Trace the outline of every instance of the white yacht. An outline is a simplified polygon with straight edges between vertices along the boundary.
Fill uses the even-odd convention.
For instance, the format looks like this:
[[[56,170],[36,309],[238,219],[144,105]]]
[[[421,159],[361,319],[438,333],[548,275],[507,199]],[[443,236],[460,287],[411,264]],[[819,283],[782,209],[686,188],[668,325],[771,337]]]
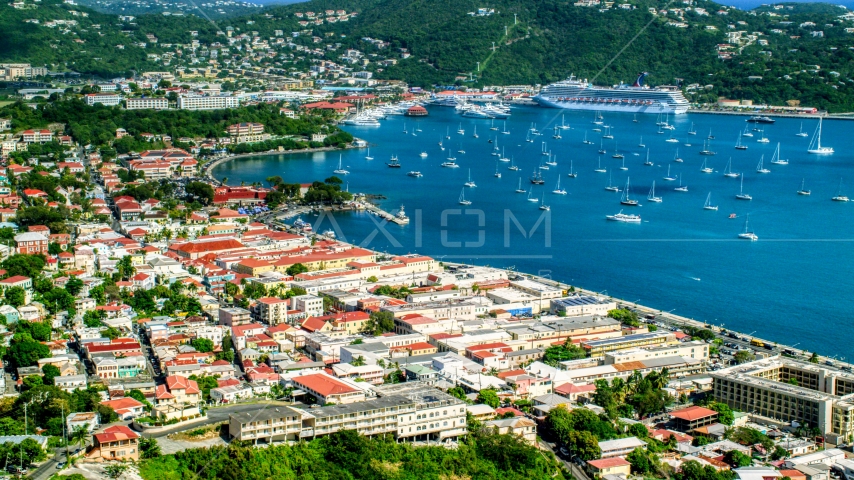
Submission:
[[[339,157],[339,164],[337,169],[332,172],[339,175],[348,175],[350,172],[342,167],[342,158],[340,154]]]
[[[766,174],[772,172],[768,169],[764,167],[764,155],[761,155],[760,160],[756,168],[756,173]]]
[[[662,178],[666,181],[674,181],[678,178],[676,177],[671,176],[670,170],[670,166],[668,164],[668,168],[667,175]]]
[[[521,182],[522,180],[520,176],[517,187],[518,188],[514,191],[517,193],[526,193],[526,190],[521,187]]]
[[[808,133],[804,132],[803,129],[803,122],[801,122],[799,131],[796,135],[796,136],[801,137],[807,137],[808,135]]]
[[[411,171],[407,173],[408,176],[415,177],[421,177],[423,176],[420,171]]]
[[[368,148],[366,157],[364,158],[367,160],[372,160],[375,158],[370,155],[370,148]]]
[[[597,165],[597,167],[594,171],[598,173],[606,173],[607,171],[607,169],[603,169],[601,166],[601,157],[599,157]]]
[[[614,192],[618,192],[619,188],[618,187],[613,185],[612,182],[612,178],[610,174],[609,175],[609,182],[607,186],[606,185],[605,190]]]
[[[808,148],[807,152],[811,154],[818,154],[822,155],[827,154],[834,154],[834,148],[825,146],[823,148],[821,144],[822,120],[820,117],[816,131],[812,140]]]
[[[427,152],[426,151],[422,151],[419,156],[422,158],[427,158],[428,156]]]
[[[849,197],[846,196],[842,194],[842,178],[840,178],[839,185],[836,193],[832,198],[833,201],[842,202],[849,202]]]
[[[778,142],[777,146],[770,162],[770,163],[778,165],[788,165],[789,161],[786,159],[782,159],[780,155],[780,142]]]
[[[797,192],[798,195],[803,195],[807,196],[811,194],[811,191],[805,189],[805,179],[802,179],[802,183],[800,188]]]
[[[707,162],[705,158],[701,167],[701,171],[702,173],[706,173],[708,174],[713,173],[713,169],[712,168],[707,166]]]
[[[653,181],[652,186],[648,195],[647,200],[651,202],[657,203],[661,203],[663,200],[662,198],[655,195],[655,181]]]
[[[464,195],[465,189],[466,188],[463,188],[459,197],[459,204],[462,205],[467,206],[472,204],[472,202],[468,200],[466,200]]]
[[[718,210],[718,206],[714,205],[712,205],[710,200],[711,196],[711,191],[708,195],[703,208],[706,210],[712,210],[716,211]]]
[[[627,214],[623,214],[621,209],[619,213],[612,215],[606,215],[606,219],[610,221],[614,221],[626,223],[641,223],[641,218],[639,215]]]
[[[679,186],[674,189],[675,191],[684,192],[688,192],[688,186],[686,185],[682,185],[682,178],[680,174],[679,181]]]
[[[558,179],[557,184],[555,188],[556,189],[551,192],[554,194],[565,195],[567,194],[566,190],[561,188],[560,185],[560,178],[558,175]]]
[[[758,240],[758,236],[752,232],[748,230],[749,222],[749,214],[748,214],[745,221],[744,229],[743,233],[738,234],[738,238],[747,240],[754,241]]]
[[[724,176],[730,178],[735,178],[739,177],[739,173],[732,172],[731,165],[732,161],[731,156],[724,171]]]
[[[740,189],[740,193],[736,195],[736,199],[743,200],[752,200],[752,196],[743,192],[743,181],[744,177],[742,176],[741,175]]]
[[[471,180],[470,169],[468,171],[468,180],[464,185],[467,187],[472,187],[472,188],[476,187],[476,183]]]

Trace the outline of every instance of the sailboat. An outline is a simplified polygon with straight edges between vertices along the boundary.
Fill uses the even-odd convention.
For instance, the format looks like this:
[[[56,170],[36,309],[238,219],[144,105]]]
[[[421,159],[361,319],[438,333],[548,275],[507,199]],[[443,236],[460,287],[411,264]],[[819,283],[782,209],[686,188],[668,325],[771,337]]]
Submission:
[[[540,200],[532,196],[532,187],[531,187],[528,192],[528,196],[527,200],[530,202],[537,202]]]
[[[645,166],[653,166],[653,162],[650,159],[650,152],[648,148],[647,151],[646,160],[644,163]]]
[[[449,134],[449,127],[446,127],[446,134],[445,138],[448,139],[450,139],[451,138]]]
[[[387,164],[388,167],[393,168],[401,168],[401,166],[397,157],[393,155],[390,160]]]
[[[553,166],[557,166],[556,157],[551,154],[551,152],[549,152],[549,158],[545,163],[546,165]]]
[[[746,217],[743,233],[738,234],[738,238],[754,241],[758,240],[758,236],[754,233],[749,231],[748,227],[749,223],[749,213]]]
[[[603,169],[601,166],[601,157],[599,157],[598,160],[597,164],[597,168],[594,171],[598,173],[606,173],[607,171],[607,169]]]
[[[467,206],[472,204],[472,202],[468,200],[466,200],[464,195],[465,189],[464,187],[461,191],[459,198],[459,204],[462,205]]]
[[[408,134],[408,131],[406,127],[406,123],[404,121],[403,129],[402,133],[404,134]]]
[[[801,137],[807,137],[808,135],[808,133],[804,132],[803,129],[803,122],[801,122],[799,131],[796,135],[796,136]]]
[[[627,181],[620,203],[627,206],[638,206],[638,201],[629,197],[630,189],[630,184],[628,176]]]
[[[756,168],[757,173],[766,174],[772,172],[768,169],[764,168],[764,153],[760,158],[760,160]]]
[[[518,183],[517,189],[514,191],[517,193],[526,193],[526,190],[522,189],[521,184],[521,178],[520,176]]]
[[[780,158],[780,144],[778,141],[778,144],[770,162],[770,163],[778,165],[788,165],[789,161],[785,159]]]
[[[708,140],[716,139],[715,138],[712,134],[712,131],[710,127],[709,135],[707,137]]]
[[[634,114],[633,121],[633,123],[638,123],[637,114]]]
[[[498,159],[498,160],[502,162],[506,162],[510,160],[506,158],[505,153],[505,147],[502,147],[502,152]]]
[[[544,204],[544,193],[541,199],[539,209],[541,210],[548,211],[550,210],[550,206]]]
[[[624,158],[624,155],[620,153],[618,153],[616,141],[615,143],[615,148],[614,153],[612,156],[612,158],[620,159]]]
[[[609,181],[608,186],[605,187],[605,190],[614,192],[618,192],[619,190],[619,188],[617,187],[612,185],[612,178],[610,174],[609,175]]]
[[[648,195],[647,200],[655,203],[660,203],[664,200],[660,197],[655,196],[655,181],[653,181],[651,189]]]
[[[822,120],[820,117],[816,132],[808,148],[808,153],[813,154],[833,154],[834,152],[833,147],[822,147],[821,144]]]
[[[743,136],[740,132],[737,142],[734,148],[740,150],[744,150],[748,149],[748,146],[743,144],[741,140]]]
[[[585,133],[584,138],[582,143],[585,144],[593,144],[593,142],[587,139],[587,131],[585,131]]]
[[[568,174],[568,176],[572,178],[576,178],[577,177],[577,173],[573,171],[573,162],[571,158],[570,163],[570,171]]]
[[[549,170],[550,167],[544,163],[543,163],[541,159],[541,162],[538,168],[538,169],[543,170]]]
[[[546,149],[546,144],[547,143],[543,142],[541,144],[541,155],[545,156],[548,155],[549,155],[549,153]]]
[[[600,139],[600,148],[598,151],[599,154],[606,154],[607,152],[604,148],[603,144],[603,140]]]
[[[694,129],[694,124],[692,121],[689,131],[687,132],[689,136],[690,135],[696,135],[696,131]]]
[[[741,174],[732,172],[731,165],[732,161],[730,157],[726,167],[724,171],[724,176],[730,178],[735,178],[739,177],[739,175]]]
[[[849,198],[841,193],[842,187],[842,178],[840,178],[840,180],[838,188],[836,193],[832,198],[833,201],[842,202],[849,202]]]
[[[494,124],[494,118],[491,122],[490,130],[495,131],[499,130],[498,129],[498,127],[495,127]]]
[[[511,166],[507,168],[510,170],[517,171],[519,170],[519,167],[515,165],[514,158],[511,157]],[[498,160],[501,161],[501,159]]]
[[[760,132],[760,138],[756,141],[759,143],[769,143],[770,141],[769,139],[764,136],[764,129],[761,129]]]
[[[626,171],[627,169],[628,171],[628,167],[625,166],[625,158],[622,159],[622,164],[620,168],[620,170]]]
[[[533,141],[535,140],[531,138],[531,136],[530,129],[526,135],[526,142],[531,143],[535,142]]]
[[[668,167],[667,176],[666,176],[662,178],[666,181],[674,181],[678,178],[674,177],[672,177],[670,171],[670,167],[668,164]]]
[[[474,128],[473,133],[473,138],[479,138],[479,137],[476,131],[476,125],[472,128]]]
[[[679,163],[683,163],[683,159],[680,157],[679,156],[678,152],[678,148],[677,148],[674,155],[674,162]]]
[[[562,119],[561,124],[558,128],[562,130],[569,130],[570,128],[570,126],[569,125],[565,125],[565,115],[562,115]]]
[[[676,139],[672,134],[665,142],[670,143],[678,143],[679,141],[680,140]]]
[[[364,158],[367,160],[372,160],[375,158],[370,155],[370,148],[368,148],[366,157]]]
[[[462,135],[466,132],[465,131],[462,127],[460,122],[459,127],[457,133],[461,135]]]
[[[645,148],[645,144],[643,143],[643,139],[641,135],[638,146],[640,148]]]
[[[745,137],[753,137],[753,134],[748,130],[748,126],[746,124],[744,131],[742,132],[742,136]]]
[[[800,188],[797,192],[798,195],[810,195],[811,191],[805,189],[805,179],[802,179],[802,183]]]
[[[701,172],[704,173],[713,173],[713,169],[707,166],[707,162],[705,158],[701,168]]]
[[[741,175],[740,189],[739,194],[736,195],[736,199],[743,200],[752,200],[752,196],[743,192],[743,181],[744,177],[742,176]]]
[[[684,192],[688,192],[688,186],[686,185],[682,185],[682,178],[680,174],[679,179],[679,186],[674,189],[675,191]]]
[[[603,137],[601,138],[608,139],[613,139],[614,137],[612,133],[611,135],[610,128],[611,127],[605,127],[606,129],[605,134],[601,136]]]
[[[347,170],[343,169],[342,164],[342,158],[340,154],[339,157],[339,164],[337,169],[333,171],[333,173],[341,175],[348,175],[350,172]]]
[[[706,210],[712,210],[717,211],[719,206],[713,205],[712,206],[710,200],[711,196],[711,191],[708,195],[703,208]]]
[[[506,127],[506,122],[505,120],[503,130],[500,132],[503,134],[510,134],[510,130],[509,132]]]
[[[558,179],[557,184],[555,188],[552,192],[554,194],[565,195],[567,194],[566,190],[561,188],[560,185],[560,178],[558,175]]]
[[[562,139],[562,136],[560,135],[558,126],[556,125],[554,128],[554,133],[553,138],[556,139]]]
[[[467,187],[476,187],[476,183],[471,180],[470,169],[468,169],[468,180],[464,185]]]
[[[700,155],[711,156],[716,154],[716,152],[710,150],[710,142],[706,141],[708,142],[704,142],[704,148],[699,153]]]
[[[592,123],[597,125],[601,125],[605,122],[603,122],[603,117],[600,112],[597,111],[594,116],[594,121],[593,119]]]

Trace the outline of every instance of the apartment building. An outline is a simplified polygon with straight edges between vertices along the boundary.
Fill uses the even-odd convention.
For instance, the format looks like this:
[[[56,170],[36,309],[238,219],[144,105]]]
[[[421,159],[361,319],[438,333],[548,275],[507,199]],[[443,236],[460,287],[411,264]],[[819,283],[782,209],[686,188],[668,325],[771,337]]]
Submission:
[[[310,317],[315,316],[321,316],[323,313],[323,300],[321,297],[306,294],[298,296],[292,298],[293,308],[300,311],[305,312],[306,316]]]
[[[653,332],[629,335],[601,340],[590,340],[582,342],[581,346],[586,349],[591,357],[602,357],[608,352],[639,347],[656,346],[660,346],[676,342],[676,337],[673,333],[663,331],[661,332]]]
[[[164,98],[144,97],[140,98],[128,98],[126,101],[126,110],[149,109],[156,110],[167,109],[169,108],[168,99]]]
[[[35,232],[25,232],[14,236],[17,253],[24,254],[47,254],[49,239],[43,234]]]
[[[257,322],[262,322],[271,325],[276,325],[282,323],[286,323],[288,318],[288,301],[273,297],[265,297],[257,300],[255,304],[250,307],[252,319]]]
[[[21,138],[24,143],[45,143],[53,141],[53,132],[49,130],[26,130],[21,133]]]
[[[249,412],[230,415],[229,432],[232,438],[244,441],[290,441],[315,438],[347,429],[356,431],[363,435],[393,434],[398,440],[421,441],[440,441],[457,438],[466,434],[466,410],[463,402],[447,394],[418,382],[409,382],[391,386],[395,388],[378,387],[381,398],[350,404],[336,405],[317,408],[279,407],[258,412]]]
[[[94,363],[97,376],[103,379],[112,379],[133,377],[137,376],[146,369],[146,361],[144,356],[138,355],[126,357],[100,356],[92,356],[92,362]]]
[[[734,409],[782,421],[788,423],[794,421],[817,428],[833,443],[847,440],[854,432],[854,374],[847,373],[806,362],[776,356],[712,372],[714,397],[717,401],[725,403]]]
[[[237,108],[239,105],[239,98],[234,96],[208,96],[187,95],[183,96],[179,96],[177,100],[177,108],[191,110],[207,110],[216,109]]]
[[[550,308],[553,313],[570,317],[582,315],[597,315],[606,316],[609,310],[616,309],[616,302],[610,299],[588,295],[574,295],[569,297],[553,299],[550,302]]]
[[[301,389],[310,395],[316,398],[318,404],[324,405],[328,403],[343,404],[361,402],[365,400],[365,391],[351,382],[337,379],[334,377],[325,373],[315,373],[292,378],[291,381],[295,387]]]
[[[101,104],[105,106],[114,106],[119,105],[121,101],[121,97],[117,94],[105,93],[95,93],[93,94],[88,94],[84,95],[84,100],[87,105],[92,106],[97,104]]]

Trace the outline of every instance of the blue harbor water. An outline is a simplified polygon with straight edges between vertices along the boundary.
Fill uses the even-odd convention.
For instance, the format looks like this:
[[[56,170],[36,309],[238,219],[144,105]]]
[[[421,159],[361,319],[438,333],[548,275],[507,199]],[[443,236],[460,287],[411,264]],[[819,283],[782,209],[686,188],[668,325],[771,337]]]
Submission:
[[[853,122],[825,120],[821,144],[835,148],[834,155],[818,156],[806,152],[818,120],[779,118],[773,126],[748,124],[743,116],[692,114],[669,118],[676,130],[659,134],[654,115],[609,114],[604,119],[615,139],[603,140],[591,112],[569,112],[531,107],[514,108],[510,120],[493,122],[460,117],[450,108],[432,107],[427,118],[390,117],[379,127],[346,127],[356,136],[369,142],[372,160],[366,160],[367,150],[288,155],[265,155],[228,162],[215,169],[216,178],[228,177],[230,184],[262,182],[271,175],[281,175],[287,183],[304,183],[332,176],[342,154],[348,191],[385,195],[380,205],[389,212],[403,205],[412,222],[404,226],[388,224],[377,230],[378,218],[370,213],[336,213],[334,219],[309,217],[318,232],[337,228],[347,241],[390,253],[424,253],[440,259],[503,267],[543,275],[678,314],[803,348],[846,358],[854,345],[852,280],[854,228],[854,203],[831,202],[843,179],[841,194],[854,197]],[[610,184],[623,188],[630,176],[632,197],[640,202],[638,208],[620,205],[621,193],[604,190]],[[753,196],[753,201],[736,200],[741,180],[722,175],[730,157],[733,171],[744,173],[744,192]],[[622,211],[642,216],[641,224],[610,222],[604,217]],[[495,141],[521,170],[513,172],[493,154]],[[756,242],[738,239],[749,213],[749,226],[760,238]],[[736,139],[746,126],[753,136],[742,139],[748,150],[735,150]],[[555,153],[557,165],[543,171],[537,168],[549,158],[541,150]],[[777,142],[788,165],[770,164]],[[668,169],[688,187],[688,192],[678,192],[679,181],[664,181]],[[525,134],[533,123],[543,133],[527,143]],[[653,181],[662,204],[646,201]],[[528,201],[528,190],[552,209],[548,213],[539,209],[540,202]],[[698,154],[711,134],[709,149],[718,153],[712,157]],[[546,184],[533,186],[529,179],[538,169]],[[572,130],[559,130],[562,139],[553,139],[555,125],[571,125]],[[456,157],[457,169],[441,167],[449,155]],[[403,168],[388,168],[386,162],[395,154]],[[756,173],[761,155],[770,174]],[[702,209],[709,193],[717,211]],[[558,180],[568,195],[553,194]],[[803,179],[810,196],[797,195]],[[625,155],[625,171],[621,160],[612,158],[615,150]],[[764,135],[753,127],[763,128],[769,143],[756,142]],[[459,205],[462,189],[471,206]],[[644,166],[647,149],[655,166]],[[700,172],[704,159],[714,173]],[[476,188],[464,187],[470,172]],[[422,178],[406,176],[412,170],[421,171]],[[598,158],[607,173],[596,173]],[[577,177],[570,179],[570,160]],[[796,136],[802,126],[808,137]],[[525,193],[515,193],[520,181]],[[688,135],[692,122],[697,135]],[[600,141],[607,153],[599,155]],[[679,143],[665,142],[672,135]]]

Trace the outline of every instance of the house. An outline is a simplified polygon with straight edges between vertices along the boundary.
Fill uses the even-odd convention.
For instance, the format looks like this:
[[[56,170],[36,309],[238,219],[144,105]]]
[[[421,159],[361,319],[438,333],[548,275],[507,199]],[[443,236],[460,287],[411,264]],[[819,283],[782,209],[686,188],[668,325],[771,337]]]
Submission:
[[[13,236],[16,243],[16,252],[22,254],[41,254],[46,255],[48,252],[48,245],[49,239],[44,234],[33,232],[26,232]]]
[[[157,416],[168,420],[196,415],[200,413],[198,409],[198,405],[201,399],[200,390],[196,381],[177,375],[170,375],[166,377],[166,384],[158,385],[155,390],[155,405],[154,409]]]
[[[144,404],[132,398],[126,397],[122,398],[101,402],[102,405],[105,405],[113,409],[118,415],[121,420],[131,420],[143,415],[144,413]]]
[[[126,426],[122,425],[108,427],[104,431],[93,436],[93,449],[87,454],[87,458],[99,460],[128,460],[139,461],[138,443],[139,435]]]
[[[601,452],[601,458],[619,457],[627,455],[637,448],[647,449],[647,443],[635,437],[627,437],[627,438],[605,441],[600,441],[599,445]]]
[[[492,420],[484,422],[484,428],[493,430],[499,434],[509,434],[515,436],[520,437],[532,445],[536,445],[537,441],[537,427],[535,422],[527,418],[521,417],[515,417],[506,419]]]
[[[98,413],[94,412],[76,412],[68,415],[66,419],[67,431],[71,432],[78,427],[83,427],[87,429],[89,433],[91,433],[98,428],[100,419]]]
[[[619,457],[613,457],[611,458],[605,458],[587,461],[587,470],[593,478],[603,478],[607,475],[622,475],[627,478],[631,472],[631,464],[623,458]]]
[[[697,428],[716,423],[718,418],[718,412],[713,410],[698,406],[692,406],[690,407],[670,412],[670,416],[673,418],[677,430],[684,432],[691,431]]]

